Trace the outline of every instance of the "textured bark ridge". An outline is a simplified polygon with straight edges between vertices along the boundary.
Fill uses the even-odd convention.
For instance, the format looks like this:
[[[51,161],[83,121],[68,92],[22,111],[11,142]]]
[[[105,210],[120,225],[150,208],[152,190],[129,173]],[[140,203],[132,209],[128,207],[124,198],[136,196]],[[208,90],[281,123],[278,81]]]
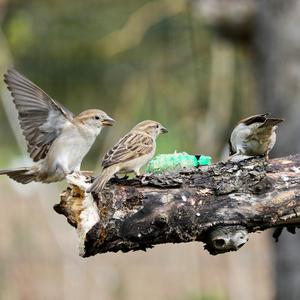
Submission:
[[[85,190],[91,182],[91,178],[78,174],[68,176],[69,187],[61,195],[61,202],[53,207],[57,212],[66,216],[69,223],[77,228],[80,241],[80,256],[87,257],[98,253],[139,250],[145,250],[157,244],[200,241],[205,243],[205,248],[212,254],[217,254],[238,249],[247,242],[249,233],[273,227],[296,226],[300,226],[300,155],[274,159],[267,162],[261,158],[254,158],[237,162],[218,163],[214,165],[158,175],[152,175],[130,180],[112,179],[102,193],[98,195],[85,194]]]

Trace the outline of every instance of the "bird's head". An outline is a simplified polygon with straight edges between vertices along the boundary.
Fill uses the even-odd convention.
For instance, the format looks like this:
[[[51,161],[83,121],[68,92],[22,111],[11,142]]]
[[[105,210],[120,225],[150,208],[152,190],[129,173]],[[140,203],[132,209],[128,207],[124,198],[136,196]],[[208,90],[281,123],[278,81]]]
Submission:
[[[150,120],[146,120],[141,122],[134,127],[133,130],[141,131],[146,133],[150,135],[154,138],[156,138],[159,134],[168,132],[168,130],[158,122]]]
[[[104,111],[96,109],[89,109],[91,110],[86,110],[80,113],[75,119],[78,122],[82,124],[87,128],[94,133],[98,135],[103,127],[106,126],[111,126],[114,124],[114,120],[105,113]]]

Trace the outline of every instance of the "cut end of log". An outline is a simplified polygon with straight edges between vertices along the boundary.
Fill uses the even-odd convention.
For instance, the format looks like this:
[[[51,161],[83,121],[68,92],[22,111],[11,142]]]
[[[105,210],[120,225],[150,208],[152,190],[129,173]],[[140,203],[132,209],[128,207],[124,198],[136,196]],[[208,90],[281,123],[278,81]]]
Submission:
[[[87,177],[79,173],[74,173],[66,177],[69,186],[66,191],[61,194],[61,200],[60,204],[55,204],[54,209],[57,213],[62,214],[66,216],[69,223],[77,229],[79,240],[79,252],[80,256],[85,256],[85,247],[86,235],[92,228],[96,224],[100,221],[98,209],[96,204],[91,194],[85,192],[90,184],[90,176]]]

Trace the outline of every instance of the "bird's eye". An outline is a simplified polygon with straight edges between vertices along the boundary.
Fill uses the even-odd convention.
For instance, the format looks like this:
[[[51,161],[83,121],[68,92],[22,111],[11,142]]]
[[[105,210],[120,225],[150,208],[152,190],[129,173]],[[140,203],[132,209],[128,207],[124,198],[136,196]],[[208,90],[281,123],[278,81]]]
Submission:
[[[99,116],[95,116],[95,119],[98,120],[101,118]]]
[[[156,128],[159,128],[159,125],[157,123]]]

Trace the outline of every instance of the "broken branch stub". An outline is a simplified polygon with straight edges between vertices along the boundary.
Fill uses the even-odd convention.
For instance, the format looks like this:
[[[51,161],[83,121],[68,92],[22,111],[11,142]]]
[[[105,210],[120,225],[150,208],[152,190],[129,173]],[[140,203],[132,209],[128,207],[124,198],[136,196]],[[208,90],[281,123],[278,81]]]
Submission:
[[[211,166],[195,168],[175,173],[168,173],[156,175],[146,175],[140,178],[128,180],[122,179],[112,179],[100,195],[92,195],[84,192],[91,182],[91,178],[78,174],[71,175],[67,178],[69,185],[68,189],[61,194],[61,202],[54,207],[56,211],[66,216],[69,223],[77,228],[80,241],[80,256],[87,257],[99,253],[123,251],[144,250],[158,244],[200,241],[205,243],[205,247],[212,255],[240,249],[247,242],[249,233],[273,227],[290,226],[296,226],[300,224],[300,154],[283,158],[275,159],[268,162],[260,158],[254,158],[235,163],[231,162],[225,163],[221,162]]]

